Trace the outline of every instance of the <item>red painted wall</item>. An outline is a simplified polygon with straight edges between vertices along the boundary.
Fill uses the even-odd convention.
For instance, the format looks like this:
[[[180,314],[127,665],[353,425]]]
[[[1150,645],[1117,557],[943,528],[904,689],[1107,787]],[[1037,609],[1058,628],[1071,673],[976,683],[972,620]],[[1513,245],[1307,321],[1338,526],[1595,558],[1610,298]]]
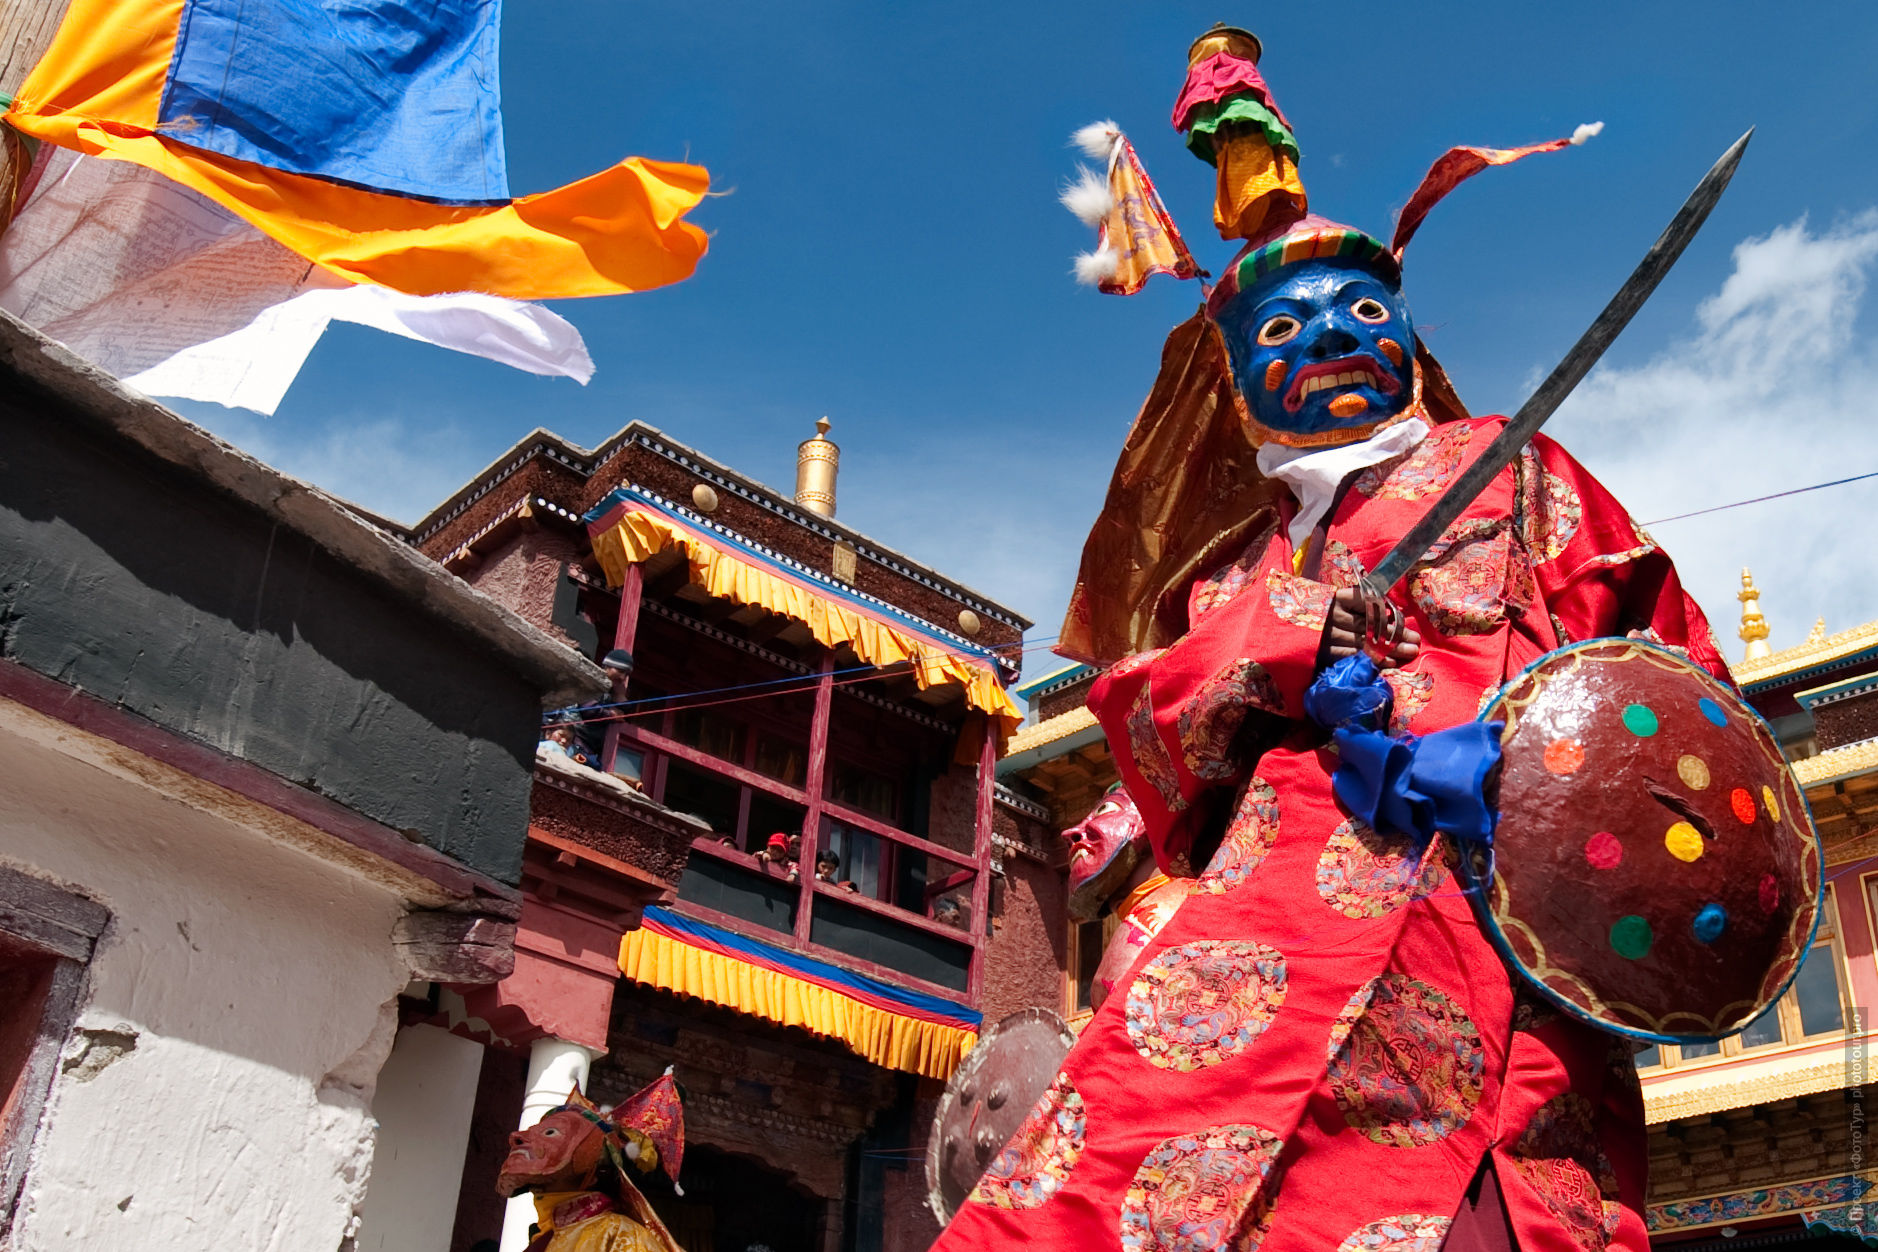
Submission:
[[[910,1161],[906,1170],[885,1170],[882,1252],[924,1252],[938,1237],[940,1230],[937,1220],[925,1203],[927,1192],[924,1162],[927,1135],[944,1088],[934,1081],[923,1083],[913,1111]]]
[[[982,1008],[988,1025],[1025,1007],[1046,1007],[1061,1013],[1066,962],[1067,924],[1065,909],[1066,884],[1063,872],[1023,857],[1006,855],[1001,909],[993,909],[994,929],[986,954],[986,973]]]

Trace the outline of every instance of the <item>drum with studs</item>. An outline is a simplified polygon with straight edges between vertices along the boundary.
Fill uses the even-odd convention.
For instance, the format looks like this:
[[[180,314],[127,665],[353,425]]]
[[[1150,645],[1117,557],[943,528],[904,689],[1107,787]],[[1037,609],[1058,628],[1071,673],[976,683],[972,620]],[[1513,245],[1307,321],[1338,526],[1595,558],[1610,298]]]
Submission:
[[[1505,722],[1494,849],[1464,854],[1461,874],[1488,936],[1514,968],[1564,1011],[1631,1038],[1669,1042],[1709,1041],[1740,1030],[1778,999],[1797,972],[1813,938],[1822,895],[1822,854],[1808,808],[1768,725],[1729,688],[1676,652],[1634,639],[1597,639],[1564,647],[1539,659],[1483,708],[1481,720]]]
[[[947,1223],[1049,1090],[1076,1038],[1059,1014],[1044,1008],[1027,1008],[1005,1018],[983,1033],[954,1073],[940,1101],[929,1134],[926,1167],[929,1206],[942,1224]]]

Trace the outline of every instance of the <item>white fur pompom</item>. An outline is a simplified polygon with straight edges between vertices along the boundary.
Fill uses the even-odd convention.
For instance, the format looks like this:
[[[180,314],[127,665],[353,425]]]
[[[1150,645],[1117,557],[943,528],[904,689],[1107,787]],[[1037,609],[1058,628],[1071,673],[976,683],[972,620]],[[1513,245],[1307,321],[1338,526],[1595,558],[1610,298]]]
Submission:
[[[1572,145],[1582,145],[1590,138],[1600,134],[1605,125],[1602,121],[1592,123],[1582,124],[1576,127],[1569,140]]]
[[[1123,135],[1115,121],[1105,120],[1082,127],[1072,137],[1072,143],[1092,159],[1108,160],[1115,145]]]
[[[1101,223],[1114,209],[1115,203],[1106,180],[1086,166],[1080,166],[1077,180],[1062,191],[1059,198],[1062,204],[1086,225],[1093,227]]]
[[[1075,275],[1079,282],[1093,286],[1114,276],[1119,267],[1119,256],[1111,247],[1103,246],[1095,252],[1078,255],[1075,259]]]

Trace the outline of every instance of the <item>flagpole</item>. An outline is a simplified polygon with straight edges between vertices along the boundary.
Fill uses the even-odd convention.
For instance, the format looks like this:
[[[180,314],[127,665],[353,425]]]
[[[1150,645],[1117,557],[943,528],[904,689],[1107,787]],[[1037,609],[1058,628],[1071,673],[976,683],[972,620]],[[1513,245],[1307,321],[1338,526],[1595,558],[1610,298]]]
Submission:
[[[68,0],[0,0],[0,92],[10,98],[20,87],[28,73],[46,51],[65,14]],[[10,128],[4,128],[4,142],[0,142],[0,233],[4,233],[17,207],[16,195],[29,163],[22,137]]]

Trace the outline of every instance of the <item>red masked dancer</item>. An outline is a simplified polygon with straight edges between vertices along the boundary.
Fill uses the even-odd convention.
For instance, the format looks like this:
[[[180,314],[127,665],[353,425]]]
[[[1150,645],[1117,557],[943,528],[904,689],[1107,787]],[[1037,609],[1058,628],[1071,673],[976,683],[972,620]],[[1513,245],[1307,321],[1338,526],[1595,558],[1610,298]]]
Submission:
[[[1092,975],[1089,996],[1091,1008],[1099,1009],[1119,980],[1129,973],[1142,949],[1154,938],[1186,897],[1190,882],[1159,871],[1152,856],[1140,812],[1125,787],[1117,782],[1082,822],[1061,832],[1070,847],[1067,911],[1074,922],[1089,923],[1111,914],[1119,920]]]
[[[1365,628],[1356,584],[1504,427],[1504,417],[1470,417],[1416,332],[1400,287],[1400,247],[1432,202],[1477,169],[1568,144],[1449,153],[1406,209],[1394,246],[1307,212],[1291,131],[1257,72],[1258,40],[1221,27],[1196,42],[1175,119],[1193,149],[1217,166],[1221,233],[1248,241],[1194,319],[1175,330],[1088,543],[1060,650],[1108,669],[1090,695],[1161,871],[1186,881],[1186,899],[1120,978],[1031,1119],[993,1163],[936,1247],[938,1252],[1025,1246],[1090,1252],[1435,1252],[1436,1248],[1644,1252],[1645,1129],[1631,1045],[1519,993],[1453,878],[1453,840],[1424,843],[1371,829],[1332,794],[1339,758],[1304,708],[1305,691],[1330,663],[1357,650]],[[1508,679],[1560,644],[1602,636],[1646,637],[1727,678],[1708,626],[1664,555],[1610,494],[1554,442],[1541,436],[1488,486],[1390,597],[1397,628],[1381,662],[1393,698],[1386,729],[1424,735],[1467,724]],[[1111,158],[1108,184],[1089,174],[1078,209],[1105,226],[1088,271],[1129,274],[1142,234],[1172,230],[1124,139],[1108,125],[1078,138]]]

